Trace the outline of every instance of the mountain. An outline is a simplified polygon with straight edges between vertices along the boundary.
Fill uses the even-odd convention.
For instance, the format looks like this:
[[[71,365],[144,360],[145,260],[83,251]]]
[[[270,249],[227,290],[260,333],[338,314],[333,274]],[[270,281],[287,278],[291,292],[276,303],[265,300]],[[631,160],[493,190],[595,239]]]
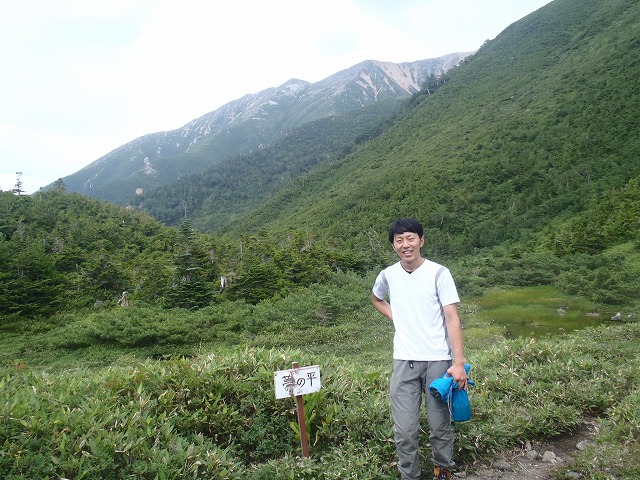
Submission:
[[[386,248],[385,229],[397,216],[415,216],[427,224],[427,248],[435,255],[457,255],[499,245],[520,244],[564,254],[596,253],[613,244],[639,238],[637,224],[640,217],[640,121],[640,35],[640,3],[634,0],[557,0],[515,23],[450,72],[448,81],[432,94],[424,92],[414,99],[415,106],[382,135],[359,146],[358,150],[289,184],[254,211],[226,225],[220,230],[235,235],[263,230],[283,234],[297,228],[373,254]]]
[[[211,232],[257,208],[291,182],[321,166],[330,164],[356,149],[359,145],[376,137],[389,127],[407,106],[407,100],[388,99],[342,114],[336,114],[305,123],[301,126],[290,130],[268,146],[243,155],[229,157],[200,173],[187,175],[172,183],[142,193],[133,199],[132,206],[145,211],[167,225],[178,226],[187,215],[192,224],[200,230]]]
[[[176,130],[145,135],[114,150],[77,172],[63,179],[67,190],[103,199],[125,205],[137,193],[174,182],[185,175],[200,172],[230,156],[247,153],[268,145],[288,131],[310,121],[360,108],[385,99],[407,97],[419,91],[422,84],[429,76],[442,74],[466,57],[469,53],[454,53],[439,58],[399,64],[374,61],[365,61],[316,83],[293,79],[276,88],[270,88],[255,94],[248,94],[188,123]]]

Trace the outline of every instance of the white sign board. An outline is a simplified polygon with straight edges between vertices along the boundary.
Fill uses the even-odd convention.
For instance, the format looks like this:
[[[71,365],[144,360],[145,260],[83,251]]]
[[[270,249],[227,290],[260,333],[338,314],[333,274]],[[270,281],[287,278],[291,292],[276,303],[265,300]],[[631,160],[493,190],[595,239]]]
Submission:
[[[318,365],[312,366],[301,367],[289,370],[279,371],[274,372],[274,382],[276,399],[291,397],[317,392],[321,389],[320,368]]]

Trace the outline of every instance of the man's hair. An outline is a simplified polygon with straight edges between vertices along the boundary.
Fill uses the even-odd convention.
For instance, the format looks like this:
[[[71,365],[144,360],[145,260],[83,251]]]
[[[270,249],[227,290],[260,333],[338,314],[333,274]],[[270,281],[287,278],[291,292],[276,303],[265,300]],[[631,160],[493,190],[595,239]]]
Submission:
[[[389,239],[390,243],[393,243],[395,235],[399,235],[407,232],[416,233],[419,237],[423,237],[423,227],[421,223],[416,220],[412,218],[402,218],[398,219],[391,224],[389,231]]]

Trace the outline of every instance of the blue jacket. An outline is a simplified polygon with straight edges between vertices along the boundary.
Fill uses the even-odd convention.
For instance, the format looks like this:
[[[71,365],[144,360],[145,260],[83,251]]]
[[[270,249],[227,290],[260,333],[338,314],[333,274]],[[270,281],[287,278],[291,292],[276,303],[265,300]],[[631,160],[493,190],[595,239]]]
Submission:
[[[472,416],[470,404],[467,391],[463,389],[459,389],[457,384],[447,372],[442,377],[433,381],[429,387],[430,394],[436,398],[448,403],[452,420],[460,422],[470,420]],[[469,364],[465,364],[465,370],[468,374],[471,368]],[[474,386],[476,384],[470,379],[468,379],[468,384]]]

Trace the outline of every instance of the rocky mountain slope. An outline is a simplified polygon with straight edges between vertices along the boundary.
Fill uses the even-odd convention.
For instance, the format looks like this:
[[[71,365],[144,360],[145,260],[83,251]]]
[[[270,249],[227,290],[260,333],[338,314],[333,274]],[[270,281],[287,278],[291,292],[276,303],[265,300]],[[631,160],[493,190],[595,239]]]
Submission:
[[[470,53],[454,53],[439,58],[399,64],[374,61],[365,61],[316,83],[293,79],[277,87],[246,95],[196,119],[176,130],[152,133],[136,139],[114,150],[77,172],[63,179],[67,190],[123,204],[127,203],[136,194],[158,186],[169,184],[186,175],[202,171],[230,156],[247,153],[268,145],[288,131],[310,121],[360,108],[385,99],[407,97],[419,91],[421,85],[429,76],[442,74],[465,58]]]

